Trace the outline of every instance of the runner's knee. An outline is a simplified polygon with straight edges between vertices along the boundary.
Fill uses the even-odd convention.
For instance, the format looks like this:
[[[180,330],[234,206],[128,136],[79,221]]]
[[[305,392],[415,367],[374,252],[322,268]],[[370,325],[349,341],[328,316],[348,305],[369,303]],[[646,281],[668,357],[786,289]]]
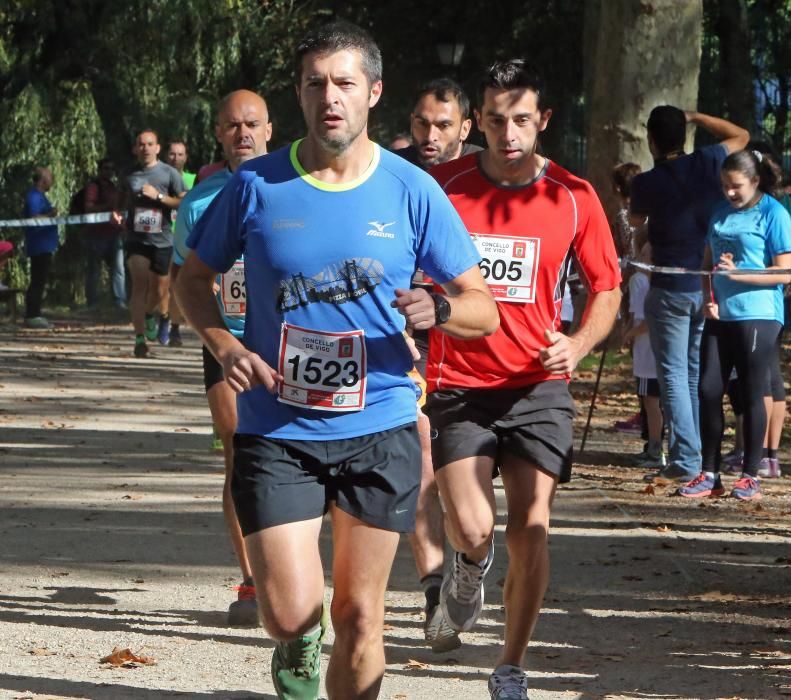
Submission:
[[[381,600],[363,600],[359,597],[347,597],[341,596],[336,592],[331,605],[331,614],[333,626],[337,636],[343,637],[349,640],[358,640],[362,645],[368,640],[381,634],[383,619],[383,613],[381,609]]]
[[[461,551],[470,551],[478,548],[489,542],[494,526],[494,519],[492,513],[488,511],[477,513],[471,510],[464,512],[464,517],[449,517],[450,525],[453,534],[454,546]]]

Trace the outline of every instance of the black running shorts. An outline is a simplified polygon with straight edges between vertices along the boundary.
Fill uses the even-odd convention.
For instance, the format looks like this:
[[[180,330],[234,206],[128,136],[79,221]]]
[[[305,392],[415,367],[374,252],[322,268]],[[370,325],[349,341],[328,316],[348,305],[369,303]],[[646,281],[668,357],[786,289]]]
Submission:
[[[215,385],[225,380],[222,367],[205,345],[202,348],[203,363],[204,385],[207,393]]]
[[[660,397],[660,387],[657,379],[655,378],[635,377],[637,395],[641,397],[649,396],[650,397]]]
[[[504,455],[512,455],[530,462],[559,477],[561,483],[569,481],[571,473],[573,445],[573,420],[576,414],[576,407],[564,380],[551,380],[518,389],[453,389],[429,393],[424,411],[430,418],[432,429],[432,455],[435,470],[463,458],[485,456],[494,459],[496,468],[501,465]]]
[[[169,268],[173,250],[172,246],[160,248],[152,245],[145,244],[135,241],[127,241],[125,244],[125,250],[127,258],[133,255],[139,255],[149,260],[150,271],[160,276],[167,276],[169,273]]]
[[[374,527],[399,532],[411,532],[414,528],[416,507],[421,477],[421,453],[416,423],[389,430],[348,439],[323,441],[287,440],[244,434],[234,435],[234,470],[232,480],[232,495],[244,536],[269,527],[321,517],[333,500],[343,511]]]

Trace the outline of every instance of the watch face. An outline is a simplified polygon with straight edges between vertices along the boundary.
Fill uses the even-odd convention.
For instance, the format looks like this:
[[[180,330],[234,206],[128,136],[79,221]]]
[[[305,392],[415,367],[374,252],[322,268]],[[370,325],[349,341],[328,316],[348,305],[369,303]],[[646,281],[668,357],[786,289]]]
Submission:
[[[434,300],[436,324],[440,325],[447,322],[450,317],[451,308],[449,303],[445,297],[438,294],[432,295]]]

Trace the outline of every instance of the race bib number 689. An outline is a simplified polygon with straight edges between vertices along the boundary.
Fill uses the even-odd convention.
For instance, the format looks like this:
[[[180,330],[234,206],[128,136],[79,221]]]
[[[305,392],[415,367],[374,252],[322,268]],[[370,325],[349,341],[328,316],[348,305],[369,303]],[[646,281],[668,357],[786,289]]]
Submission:
[[[278,401],[309,409],[336,411],[357,411],[364,408],[366,383],[366,357],[363,331],[333,332],[313,330],[284,323],[281,330],[278,370],[284,379],[280,386]]]

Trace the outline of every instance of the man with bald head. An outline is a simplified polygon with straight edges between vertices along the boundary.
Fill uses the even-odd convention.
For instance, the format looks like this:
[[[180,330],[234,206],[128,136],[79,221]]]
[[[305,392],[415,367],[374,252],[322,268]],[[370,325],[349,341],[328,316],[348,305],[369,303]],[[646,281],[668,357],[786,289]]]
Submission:
[[[255,93],[247,90],[238,90],[227,95],[218,104],[215,136],[221,145],[226,166],[199,183],[187,195],[180,206],[174,239],[174,257],[170,272],[175,281],[179,269],[191,251],[185,243],[195,224],[241,163],[266,153],[272,127],[264,99]],[[229,607],[229,625],[258,625],[257,608],[250,564],[245,551],[243,539],[230,491],[233,462],[233,437],[236,427],[236,395],[224,380],[222,368],[205,346],[203,350],[204,381],[213,422],[222,440],[225,463],[225,481],[223,493],[223,510],[234,550],[241,569],[242,579],[237,600]],[[241,258],[227,273],[219,276],[218,283],[217,301],[226,325],[231,332],[240,339],[243,335],[245,319],[245,289],[244,262]]]

